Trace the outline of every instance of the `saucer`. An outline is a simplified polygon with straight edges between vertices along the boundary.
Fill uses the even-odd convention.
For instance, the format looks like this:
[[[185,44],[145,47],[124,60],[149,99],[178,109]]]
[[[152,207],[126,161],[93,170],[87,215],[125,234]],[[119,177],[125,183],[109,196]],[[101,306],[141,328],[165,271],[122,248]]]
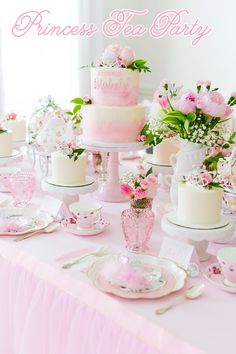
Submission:
[[[208,265],[203,272],[204,277],[212,284],[216,286],[225,291],[232,293],[236,293],[236,286],[230,286],[225,284],[223,276],[221,273],[221,269],[220,266],[218,262],[215,262],[215,263]]]
[[[69,219],[64,219],[61,224],[62,228],[63,226],[64,231],[66,231],[79,236],[94,236],[99,234],[103,232],[110,224],[106,219],[101,217],[101,218],[98,222],[94,224],[94,228],[90,229],[85,229],[79,228],[79,226],[77,224],[73,223],[71,223]]]
[[[146,154],[145,157],[145,161],[149,164],[154,166],[161,167],[172,168],[172,165],[171,164],[159,163],[155,160],[152,154]]]
[[[167,217],[168,221],[175,225],[180,226],[186,228],[192,229],[207,230],[223,228],[229,224],[229,218],[226,216],[222,215],[219,223],[208,225],[201,225],[193,224],[186,222],[182,222],[182,221],[178,219],[176,211],[173,211],[169,213],[168,212]]]

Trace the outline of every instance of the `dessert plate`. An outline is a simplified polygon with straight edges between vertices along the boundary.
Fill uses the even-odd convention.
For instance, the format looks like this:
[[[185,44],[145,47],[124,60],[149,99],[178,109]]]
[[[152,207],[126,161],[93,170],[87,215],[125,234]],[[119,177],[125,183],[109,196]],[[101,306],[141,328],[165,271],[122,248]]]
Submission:
[[[30,208],[5,207],[0,209],[0,236],[18,236],[26,234],[48,226],[53,220],[53,217],[49,213],[42,211]]]
[[[21,152],[18,150],[13,150],[11,155],[1,156],[0,159],[11,158],[16,157],[21,155]]]
[[[75,223],[71,223],[69,219],[67,219],[63,220],[61,224],[62,228],[66,231],[74,234],[80,236],[94,236],[99,234],[103,232],[110,224],[106,219],[102,218],[98,221],[98,222],[94,224],[94,228],[90,229],[86,229],[78,228],[80,227],[76,224]]]
[[[132,289],[132,286],[125,286],[118,284],[116,284],[105,276],[104,271],[104,267],[111,266],[112,264],[120,262],[120,255],[108,255],[96,261],[91,268],[88,273],[89,278],[91,279],[95,287],[102,291],[124,298],[131,299],[136,299],[143,298],[152,299],[162,297],[181,289],[184,286],[186,277],[186,272],[180,268],[172,261],[148,255],[135,255],[135,260],[151,275],[159,272],[162,276],[155,282],[155,286],[151,286],[150,288],[138,289]]]
[[[199,225],[191,224],[187,222],[183,222],[178,219],[176,211],[171,211],[173,212],[168,213],[167,217],[168,221],[175,225],[180,226],[186,228],[204,230],[208,230],[222,228],[228,225],[229,223],[229,218],[226,216],[222,215],[221,218],[220,222],[215,224],[209,225]]]
[[[94,183],[95,182],[95,178],[88,176],[86,176],[86,180],[85,183],[77,184],[62,184],[64,185],[57,183],[55,183],[52,178],[53,177],[47,177],[45,180],[45,182],[51,185],[62,187],[69,187],[73,188],[78,187],[85,187],[90,185]]]
[[[152,154],[146,154],[145,157],[145,161],[149,164],[156,166],[171,168],[172,168],[172,165],[170,164],[163,164],[163,163],[161,164],[156,162],[153,157]]]
[[[216,286],[225,291],[232,293],[236,293],[236,285],[235,287],[226,285],[224,282],[224,279],[221,273],[221,269],[219,264],[220,263],[216,262],[215,263],[208,265],[203,272],[204,277],[212,284]]]

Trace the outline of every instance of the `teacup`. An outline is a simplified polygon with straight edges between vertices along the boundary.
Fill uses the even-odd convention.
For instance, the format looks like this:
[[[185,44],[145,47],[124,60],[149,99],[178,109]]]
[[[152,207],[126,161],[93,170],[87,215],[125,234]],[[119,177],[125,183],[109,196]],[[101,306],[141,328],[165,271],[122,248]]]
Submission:
[[[71,204],[69,207],[71,213],[73,218],[78,226],[83,229],[88,229],[93,228],[94,224],[98,222],[100,220],[101,216],[101,211],[102,207],[99,203],[92,201],[82,201]]]
[[[224,247],[226,248],[221,248],[217,253],[217,258],[221,267],[221,272],[224,278],[224,283],[229,286],[235,286],[236,288],[236,247]]]

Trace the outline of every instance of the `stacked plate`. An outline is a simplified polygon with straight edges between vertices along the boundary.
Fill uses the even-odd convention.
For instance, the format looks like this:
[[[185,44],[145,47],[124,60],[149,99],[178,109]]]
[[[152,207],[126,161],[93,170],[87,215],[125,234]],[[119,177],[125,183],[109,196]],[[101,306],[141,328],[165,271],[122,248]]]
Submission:
[[[131,262],[129,268],[133,266],[135,268],[133,277],[129,275],[122,277],[126,281],[122,281],[121,277],[112,276],[112,272],[107,272],[107,270],[122,267],[121,258],[119,255],[108,255],[96,261],[88,273],[89,278],[91,279],[95,287],[102,291],[116,295],[123,298],[132,299],[144,298],[148,299],[159,298],[179,290],[184,287],[186,276],[186,272],[170,260],[164,259],[149,255],[135,255],[133,260]],[[145,275],[147,281],[145,286],[134,287],[134,278],[136,281],[137,270],[140,269],[140,274]]]
[[[46,212],[30,208],[5,207],[0,209],[0,236],[18,236],[33,232],[39,229],[47,227],[49,224],[53,222],[53,217]]]

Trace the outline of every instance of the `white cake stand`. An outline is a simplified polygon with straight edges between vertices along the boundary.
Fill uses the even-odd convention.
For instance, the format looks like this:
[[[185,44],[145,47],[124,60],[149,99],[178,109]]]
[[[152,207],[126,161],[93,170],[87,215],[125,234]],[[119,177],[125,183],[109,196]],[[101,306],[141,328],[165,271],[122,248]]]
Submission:
[[[86,177],[87,181],[88,179],[90,180],[88,184],[70,187],[71,186],[64,186],[51,184],[50,181],[49,177],[44,177],[41,182],[41,184],[42,190],[55,197],[59,197],[62,200],[65,211],[63,214],[67,214],[69,210],[69,205],[73,203],[74,202],[79,201],[80,197],[80,195],[87,194],[93,192],[98,188],[98,184],[96,179],[92,177]]]
[[[212,229],[194,229],[176,225],[172,223],[168,220],[168,214],[166,214],[162,217],[161,224],[162,230],[168,235],[193,245],[195,248],[198,255],[200,261],[206,261],[209,257],[206,251],[209,242],[220,242],[225,243],[231,240],[233,235],[234,229],[234,224],[229,217],[229,222],[226,226],[218,228]]]
[[[11,156],[4,157],[0,157],[0,166],[8,165],[6,166],[8,166],[13,163],[21,160],[22,158],[22,153],[18,150],[14,149]]]
[[[148,148],[148,146],[146,146],[142,143],[128,143],[124,144],[100,143],[96,143],[88,142],[82,139],[81,143],[84,148],[91,151],[109,152],[108,164],[107,171],[107,179],[102,185],[99,190],[96,197],[100,200],[108,202],[123,202],[127,199],[122,195],[120,191],[119,174],[119,152],[123,152],[144,150]]]

